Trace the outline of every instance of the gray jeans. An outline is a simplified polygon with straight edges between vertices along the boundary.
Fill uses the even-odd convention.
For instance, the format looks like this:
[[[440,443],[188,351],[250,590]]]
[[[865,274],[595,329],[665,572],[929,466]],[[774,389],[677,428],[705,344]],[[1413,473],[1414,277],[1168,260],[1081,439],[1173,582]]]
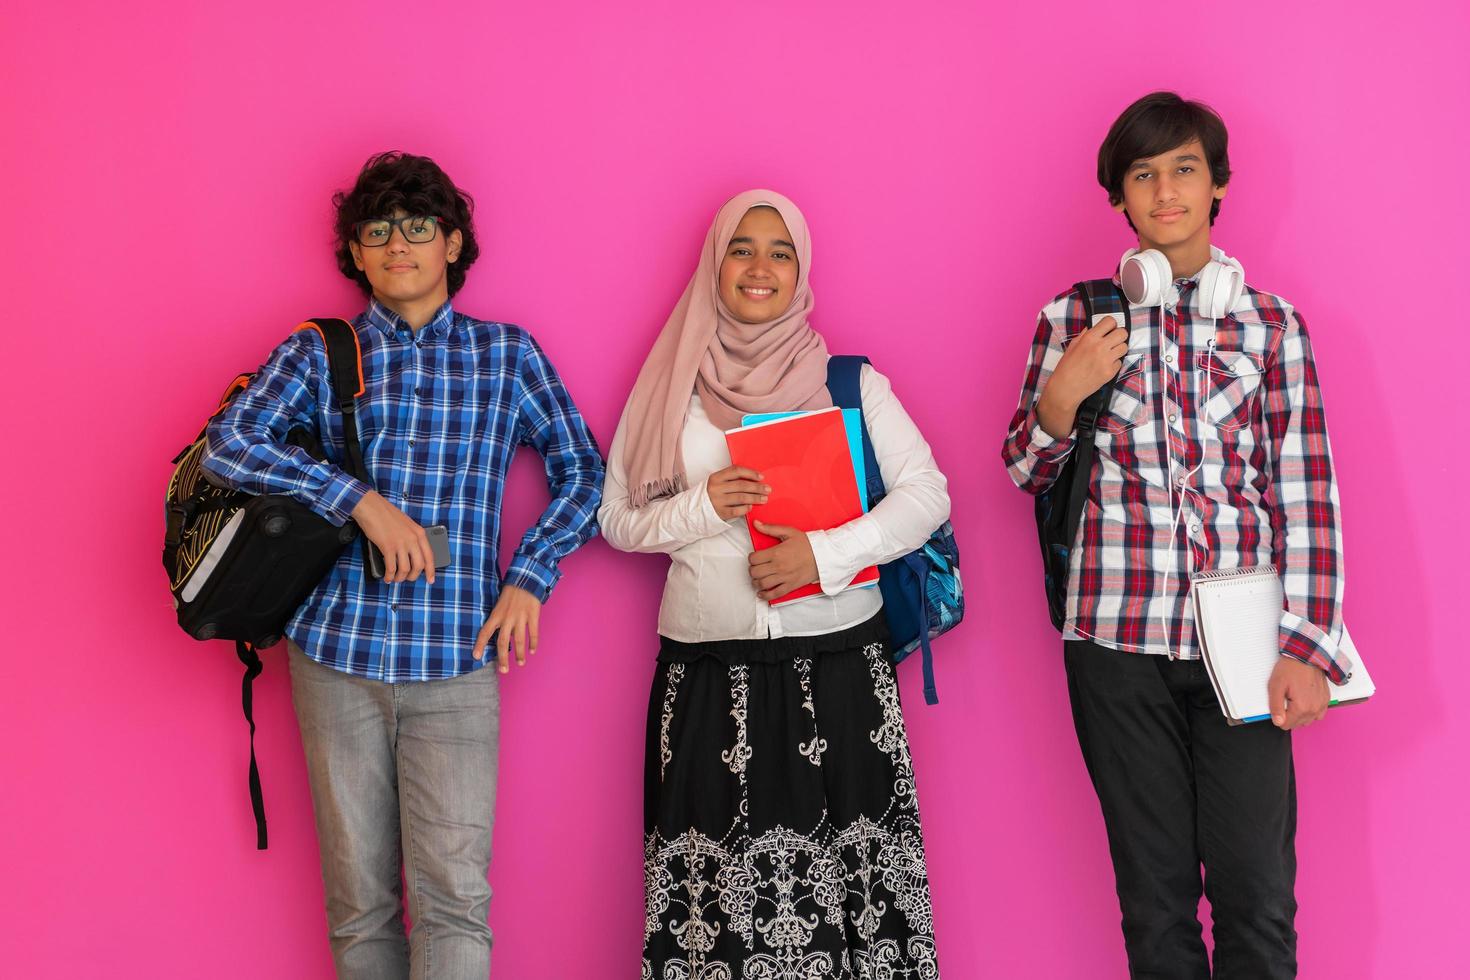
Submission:
[[[338,976],[355,980],[488,977],[492,936],[486,921],[491,892],[487,881],[494,807],[499,727],[498,679],[493,666],[447,680],[389,684],[356,677],[316,663],[292,643],[289,654],[293,698],[302,733],[319,840],[331,948]],[[406,938],[402,914],[404,881],[413,931]]]

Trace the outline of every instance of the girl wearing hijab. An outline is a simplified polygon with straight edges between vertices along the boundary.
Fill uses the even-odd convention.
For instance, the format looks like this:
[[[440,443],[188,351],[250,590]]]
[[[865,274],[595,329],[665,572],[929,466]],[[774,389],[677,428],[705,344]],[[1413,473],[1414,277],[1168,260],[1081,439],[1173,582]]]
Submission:
[[[807,224],[797,206],[780,194],[765,190],[742,193],[719,209],[692,278],[642,367],[611,447],[600,523],[610,545],[626,551],[666,553],[672,560],[659,615],[660,649],[648,714],[645,793],[645,978],[938,978],[930,897],[910,753],[877,588],[844,589],[861,569],[914,551],[949,517],[946,483],[926,443],[881,374],[865,365],[861,380],[863,410],[888,494],[871,512],[838,528],[811,533],[758,524],[781,543],[755,554],[744,515],[770,492],[760,473],[732,465],[722,431],[740,426],[745,414],[828,408],[826,342],[807,322],[813,306]],[[771,601],[812,582],[823,594],[773,608]]]

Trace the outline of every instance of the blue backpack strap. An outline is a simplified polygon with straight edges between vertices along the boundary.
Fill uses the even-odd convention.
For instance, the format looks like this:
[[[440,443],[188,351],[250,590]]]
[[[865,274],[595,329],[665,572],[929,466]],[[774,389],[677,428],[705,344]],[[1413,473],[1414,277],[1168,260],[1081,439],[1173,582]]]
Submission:
[[[934,674],[933,661],[927,629],[920,634],[920,640],[922,651],[922,659],[921,663],[924,683],[924,694],[926,705],[938,705],[937,687]]]
[[[834,355],[829,358],[827,387],[837,408],[858,410],[861,421],[861,434],[870,509],[882,499],[886,491],[862,410],[861,383],[861,368],[871,361],[864,355]],[[930,646],[925,626],[924,591],[927,587],[928,564],[913,554],[897,559],[911,569],[919,584],[919,596],[905,595],[901,598],[912,606],[917,600],[917,607],[914,612],[920,625],[919,636],[922,659],[925,700],[932,705],[938,701]],[[894,601],[893,590],[884,588],[885,602]]]
[[[924,606],[928,588],[928,579],[930,567],[927,561],[912,553],[903,559],[909,566],[919,583],[919,604],[920,628],[918,636],[922,658],[921,662],[924,685],[924,696],[927,704],[934,705],[938,703],[937,689],[927,623],[927,615]]]
[[[861,424],[861,437],[870,510],[886,493],[862,409],[861,384],[861,368],[871,362],[866,356],[854,355],[835,355],[829,357],[827,386],[835,406],[844,409],[854,409],[858,411]]]

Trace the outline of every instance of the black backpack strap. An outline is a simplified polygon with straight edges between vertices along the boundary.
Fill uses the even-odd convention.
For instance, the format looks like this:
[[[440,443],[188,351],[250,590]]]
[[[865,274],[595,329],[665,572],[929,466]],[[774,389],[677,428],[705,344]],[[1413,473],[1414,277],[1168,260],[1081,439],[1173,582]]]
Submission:
[[[1113,383],[1111,379],[1086,398],[1078,409],[1076,420],[1076,441],[1073,452],[1076,468],[1066,505],[1063,540],[1069,549],[1075,544],[1087,491],[1090,484],[1095,445],[1097,420],[1106,409],[1111,397]],[[1110,278],[1078,282],[1074,287],[1083,305],[1086,323],[1089,328],[1097,316],[1112,315],[1127,333],[1131,330],[1128,301],[1120,289]]]
[[[365,387],[360,343],[355,328],[348,321],[338,318],[313,318],[304,322],[298,329],[313,329],[321,335],[325,344],[336,407],[342,413],[347,470],[351,476],[365,483],[369,483],[362,454],[356,420],[356,398],[364,393]]]
[[[252,645],[242,641],[236,641],[237,656],[246,668],[242,683],[242,708],[250,730],[250,753],[249,786],[257,833],[257,849],[267,849],[268,838],[261,783],[254,749],[255,724],[253,720],[253,681],[262,672],[262,663],[257,652]]]
[[[365,387],[360,341],[355,328],[350,322],[340,318],[310,318],[296,329],[312,329],[319,333],[325,344],[336,407],[342,415],[346,470],[353,478],[372,486],[361,450],[360,438],[356,418],[356,398],[364,393]],[[370,551],[372,544],[365,534],[360,536],[364,567],[371,567]]]
[[[360,346],[355,329],[347,321],[334,318],[314,318],[300,325],[297,329],[314,329],[321,335],[325,343],[335,402],[342,415],[347,471],[356,478],[368,483],[356,421],[356,400],[365,390]],[[249,788],[257,832],[257,848],[263,850],[269,845],[262,788],[254,746],[256,727],[253,717],[253,682],[262,672],[263,664],[253,644],[236,640],[237,657],[245,667],[241,691],[242,709],[250,731]],[[362,539],[366,548],[367,538],[363,534]]]

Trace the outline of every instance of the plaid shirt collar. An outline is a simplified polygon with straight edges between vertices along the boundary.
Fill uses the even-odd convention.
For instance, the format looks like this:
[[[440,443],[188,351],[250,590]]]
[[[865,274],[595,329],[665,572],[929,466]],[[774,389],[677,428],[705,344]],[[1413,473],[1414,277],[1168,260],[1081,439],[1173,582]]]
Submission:
[[[414,333],[403,318],[372,297],[367,310],[367,321],[377,328],[389,339],[395,338],[400,332]],[[445,338],[454,326],[455,318],[451,300],[446,302],[437,309],[432,318],[416,333],[416,339],[436,341]]]

